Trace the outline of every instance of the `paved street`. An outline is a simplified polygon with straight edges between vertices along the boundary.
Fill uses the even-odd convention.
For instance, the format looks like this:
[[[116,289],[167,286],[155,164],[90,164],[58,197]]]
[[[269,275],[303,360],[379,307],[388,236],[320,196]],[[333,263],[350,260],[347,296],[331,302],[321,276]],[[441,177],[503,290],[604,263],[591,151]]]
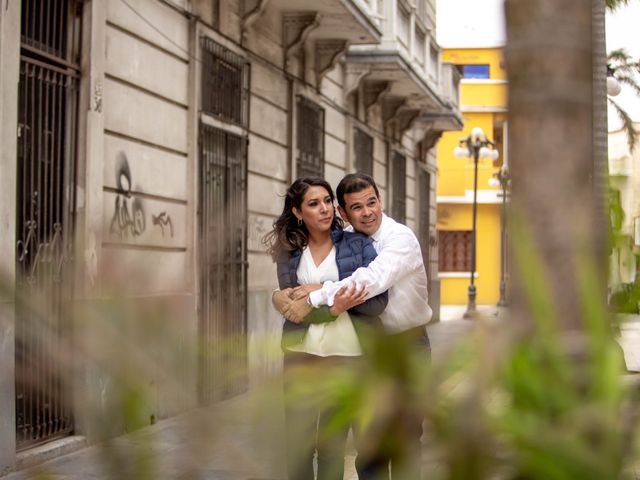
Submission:
[[[277,387],[272,386],[263,391],[244,396],[158,422],[157,424],[118,438],[106,445],[93,446],[50,460],[39,466],[8,475],[2,480],[24,480],[32,478],[49,478],[59,480],[93,480],[149,478],[161,480],[267,480],[283,478],[282,417]],[[474,322],[459,319],[462,310],[455,307],[443,310],[442,321],[428,327],[436,361],[461,336],[473,328]],[[622,327],[622,342],[629,367],[638,370],[640,365],[640,317],[626,317]],[[354,455],[348,455],[344,480],[358,480],[353,465]],[[495,307],[480,308],[487,315],[494,316]],[[36,477],[45,472],[47,477]]]

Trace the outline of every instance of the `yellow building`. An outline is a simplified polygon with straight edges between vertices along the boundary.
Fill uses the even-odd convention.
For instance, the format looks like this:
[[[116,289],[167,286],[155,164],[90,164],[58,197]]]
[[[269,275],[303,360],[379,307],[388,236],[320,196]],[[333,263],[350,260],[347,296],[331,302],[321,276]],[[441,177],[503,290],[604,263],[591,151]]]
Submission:
[[[460,107],[464,122],[463,132],[445,132],[438,145],[438,187],[437,192],[439,259],[439,275],[441,282],[441,304],[446,305],[467,304],[470,275],[472,235],[472,217],[474,178],[474,159],[454,157],[453,151],[461,139],[469,135],[474,127],[481,127],[489,139],[495,142],[500,155],[497,161],[480,159],[478,165],[476,249],[476,304],[497,304],[500,296],[502,191],[500,187],[490,186],[490,180],[499,170],[505,160],[507,89],[505,63],[502,48],[450,48],[442,51],[443,62],[457,64],[462,75]]]

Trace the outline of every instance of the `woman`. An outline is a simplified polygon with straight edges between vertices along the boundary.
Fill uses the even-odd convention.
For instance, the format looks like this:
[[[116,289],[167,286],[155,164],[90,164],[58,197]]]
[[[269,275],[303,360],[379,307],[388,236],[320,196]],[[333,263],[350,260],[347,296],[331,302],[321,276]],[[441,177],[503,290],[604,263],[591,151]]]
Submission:
[[[337,406],[333,400],[323,401],[333,396],[320,390],[328,377],[337,373],[336,368],[349,367],[362,353],[362,342],[369,328],[382,328],[378,315],[385,309],[387,301],[387,292],[365,301],[366,291],[353,287],[337,293],[332,308],[313,309],[301,324],[284,321],[282,346],[284,351],[286,442],[289,480],[313,480],[313,453],[317,450],[318,480],[343,480],[344,448],[349,425],[347,421],[329,423]],[[322,282],[339,280],[350,276],[357,268],[368,265],[376,256],[371,240],[360,233],[343,231],[342,221],[335,215],[333,191],[327,182],[318,178],[303,178],[295,181],[287,191],[282,214],[274,223],[274,228],[264,239],[277,265],[278,278],[281,291],[274,294],[274,304],[279,304],[320,287]],[[296,382],[293,373],[305,370],[304,380]],[[303,399],[299,393],[302,389],[305,393]]]

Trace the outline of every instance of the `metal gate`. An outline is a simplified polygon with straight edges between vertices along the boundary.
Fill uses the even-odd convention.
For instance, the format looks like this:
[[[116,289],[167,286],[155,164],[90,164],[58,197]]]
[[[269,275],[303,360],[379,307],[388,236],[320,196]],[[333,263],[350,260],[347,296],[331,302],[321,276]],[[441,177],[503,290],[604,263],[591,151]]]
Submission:
[[[73,429],[71,401],[65,378],[68,374],[68,347],[64,345],[70,338],[68,317],[64,310],[72,294],[72,285],[67,270],[72,248],[75,174],[80,27],[79,2],[65,0],[24,0],[22,6],[20,75],[19,80],[16,222],[16,319],[15,346],[16,382],[16,436],[18,450],[69,434]]]
[[[199,201],[200,293],[200,323],[201,349],[199,395],[202,404],[227,398],[246,390],[247,338],[246,298],[247,278],[246,225],[246,141],[242,138],[219,129],[202,124],[200,130],[200,181]]]

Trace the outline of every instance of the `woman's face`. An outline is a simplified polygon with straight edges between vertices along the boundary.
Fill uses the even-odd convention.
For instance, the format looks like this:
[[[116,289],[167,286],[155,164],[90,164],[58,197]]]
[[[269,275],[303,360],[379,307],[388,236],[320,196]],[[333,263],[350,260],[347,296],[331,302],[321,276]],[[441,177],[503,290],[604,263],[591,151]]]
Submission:
[[[321,232],[328,231],[331,227],[334,216],[334,209],[332,201],[328,191],[323,186],[310,186],[305,193],[300,208],[293,207],[293,212],[296,217],[304,222],[309,232]]]

